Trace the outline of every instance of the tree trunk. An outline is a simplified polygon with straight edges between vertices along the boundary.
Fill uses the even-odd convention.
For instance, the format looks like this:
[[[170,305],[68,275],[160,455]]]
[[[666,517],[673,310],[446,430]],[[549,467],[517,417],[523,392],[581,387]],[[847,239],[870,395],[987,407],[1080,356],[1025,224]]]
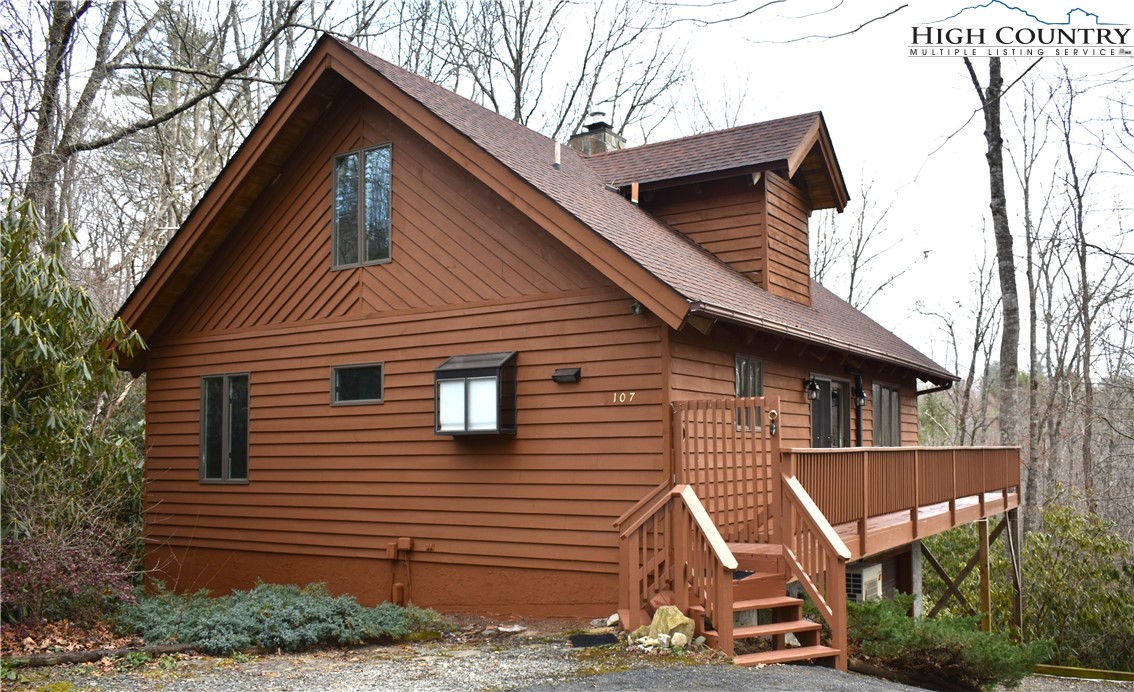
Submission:
[[[1020,332],[1019,306],[1016,283],[1016,272],[1011,231],[1009,225],[1004,177],[1004,147],[1001,128],[1001,100],[1003,85],[1000,58],[992,57],[989,61],[989,81],[986,89],[982,89],[969,58],[964,60],[980,99],[985,122],[986,156],[990,177],[990,208],[995,241],[1002,301],[1003,326],[1000,351],[1000,407],[999,424],[1001,445],[1014,445],[1018,443],[1018,407],[1017,403],[1018,355]]]

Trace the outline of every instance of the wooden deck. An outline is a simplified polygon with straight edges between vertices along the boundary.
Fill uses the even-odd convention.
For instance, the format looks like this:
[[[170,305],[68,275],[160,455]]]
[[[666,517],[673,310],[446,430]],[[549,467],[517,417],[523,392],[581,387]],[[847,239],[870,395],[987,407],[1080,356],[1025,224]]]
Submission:
[[[900,511],[870,518],[867,522],[865,540],[860,530],[861,522],[853,521],[834,526],[836,532],[851,552],[851,561],[882,553],[917,540],[984,518],[988,518],[1018,507],[1019,498],[1017,493],[987,492],[983,496],[975,495],[958,499],[953,502],[942,502],[917,508],[916,524],[909,511]]]
[[[673,407],[673,485],[664,482],[615,522],[620,538],[620,616],[630,630],[643,623],[658,603],[671,603],[694,615],[697,631],[725,653],[734,656],[734,640],[768,634],[761,626],[734,627],[734,612],[769,609],[778,627],[767,659],[734,658],[740,665],[809,658],[847,669],[846,563],[888,551],[928,536],[1012,510],[1019,505],[1020,463],[1018,447],[868,447],[821,449],[783,449],[774,431],[779,399],[743,398],[674,402]],[[831,645],[805,655],[783,648],[779,629],[807,634],[814,628],[794,613],[781,612],[788,581],[798,581],[831,630]],[[780,593],[751,593],[766,580]],[[737,577],[738,566],[760,585]]]

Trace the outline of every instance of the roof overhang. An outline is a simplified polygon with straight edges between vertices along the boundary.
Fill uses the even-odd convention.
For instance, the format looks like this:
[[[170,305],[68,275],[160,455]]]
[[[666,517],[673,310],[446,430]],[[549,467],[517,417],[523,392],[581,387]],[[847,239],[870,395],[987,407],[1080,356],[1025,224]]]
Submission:
[[[705,322],[698,323],[694,320],[722,321],[763,332],[792,339],[801,342],[852,354],[879,362],[906,368],[914,372],[922,380],[943,386],[960,380],[960,378],[941,368],[930,368],[921,363],[860,343],[851,343],[818,334],[805,328],[701,302],[693,302],[690,306],[690,324],[700,331],[706,332]]]

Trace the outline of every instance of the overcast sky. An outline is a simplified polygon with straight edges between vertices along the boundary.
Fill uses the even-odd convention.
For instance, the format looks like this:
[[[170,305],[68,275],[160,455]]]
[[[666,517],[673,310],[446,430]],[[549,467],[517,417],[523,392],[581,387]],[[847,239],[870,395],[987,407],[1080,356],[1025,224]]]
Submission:
[[[688,22],[691,64],[702,94],[734,103],[744,94],[740,123],[817,110],[823,111],[855,205],[862,185],[874,181],[872,200],[883,206],[894,203],[886,224],[893,240],[903,241],[887,258],[894,267],[917,263],[887,294],[870,305],[867,312],[917,347],[943,362],[946,356],[937,321],[917,315],[917,307],[961,313],[956,301],[968,301],[970,280],[986,245],[991,253],[991,225],[984,239],[988,205],[988,184],[983,127],[975,91],[960,57],[908,57],[913,25],[931,24],[984,1],[964,2],[929,0],[791,0],[768,7],[740,21],[706,27]],[[1067,12],[1079,6],[1099,16],[1099,22],[1134,25],[1134,3],[1124,0],[1021,0],[1009,3],[1048,22],[1065,21]],[[1134,57],[1051,57],[1050,52],[1036,69],[1056,70],[1064,63],[1076,74],[1096,75],[1131,67]],[[953,22],[1038,28],[1043,26],[1022,13],[1001,7],[973,8]],[[748,11],[762,2],[713,3],[712,10],[679,9],[691,16],[709,17]],[[810,35],[831,35],[852,30],[870,18],[885,15],[909,1],[907,7],[850,35],[826,40],[785,41]],[[1011,82],[1036,60],[1033,56],[1004,59],[1005,82]],[[987,80],[987,58],[981,54],[974,61],[982,80]],[[688,133],[654,133],[652,140]],[[1026,289],[1021,278],[1021,303],[1026,304]],[[1023,240],[1016,241],[1017,255],[1023,253]],[[1126,43],[1134,47],[1134,30]],[[1094,91],[1104,97],[1108,86]]]

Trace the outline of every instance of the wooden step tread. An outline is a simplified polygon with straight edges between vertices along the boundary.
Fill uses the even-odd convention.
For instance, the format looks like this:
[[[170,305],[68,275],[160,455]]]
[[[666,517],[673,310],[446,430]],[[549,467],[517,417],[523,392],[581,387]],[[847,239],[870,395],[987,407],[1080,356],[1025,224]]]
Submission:
[[[734,627],[733,633],[734,639],[741,639],[818,630],[822,627],[821,623],[808,620],[798,620],[786,622],[742,627]],[[706,637],[711,639],[718,636],[718,631],[708,629],[705,633]]]
[[[817,659],[838,656],[840,652],[836,649],[824,646],[812,646],[762,652],[737,656],[733,659],[735,664],[741,666],[751,666],[812,659]]]
[[[775,572],[752,572],[752,573],[744,577],[738,579],[734,578],[733,582],[735,584],[746,581],[751,581],[774,580],[782,582],[786,584],[786,579],[783,574]]]
[[[783,546],[776,544],[742,543],[727,543],[728,548],[735,556],[748,555],[782,556],[783,552]]]
[[[733,632],[734,638],[748,638],[818,630],[822,627],[821,623],[808,620],[798,620],[786,622],[744,627],[735,627]]]
[[[785,596],[735,601],[732,608],[734,612],[802,605],[802,599]]]

